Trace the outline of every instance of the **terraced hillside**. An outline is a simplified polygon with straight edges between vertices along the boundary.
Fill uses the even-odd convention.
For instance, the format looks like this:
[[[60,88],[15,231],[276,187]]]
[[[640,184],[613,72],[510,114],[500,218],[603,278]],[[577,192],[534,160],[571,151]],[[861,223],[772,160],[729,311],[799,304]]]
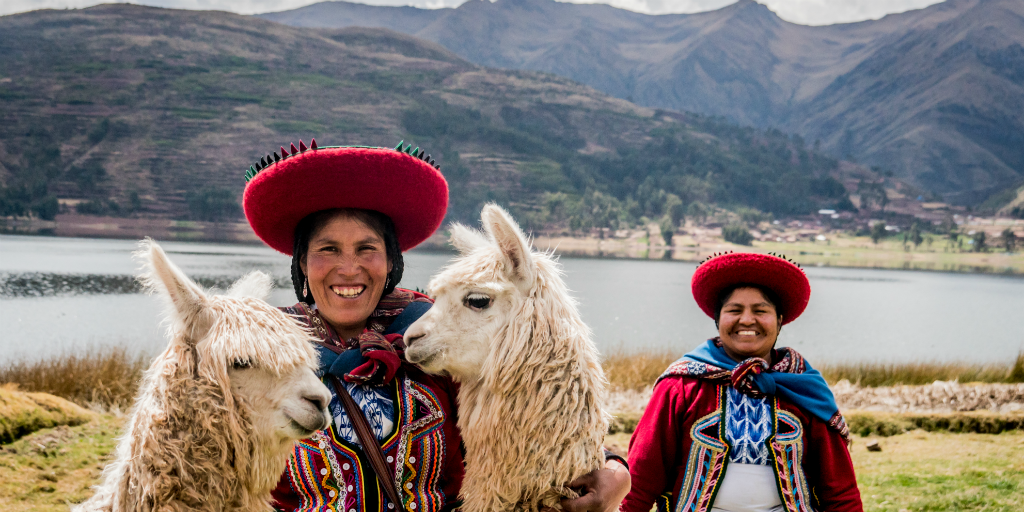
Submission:
[[[820,207],[849,206],[846,189],[834,178],[838,163],[807,148],[803,140],[778,131],[741,128],[716,118],[640,107],[563,78],[536,72],[494,70],[472,64],[437,45],[383,29],[320,29],[298,28],[229,13],[169,10],[129,5],[107,5],[81,10],[43,11],[0,17],[0,213],[51,216],[60,208],[87,213],[205,219],[237,218],[244,171],[258,156],[314,136],[321,145],[366,144],[393,146],[402,139],[427,149],[441,165],[452,185],[452,218],[475,219],[480,203],[493,199],[512,206],[531,225],[611,226],[670,215],[676,220],[686,210],[699,212],[702,204],[741,205],[782,214],[808,212]]]

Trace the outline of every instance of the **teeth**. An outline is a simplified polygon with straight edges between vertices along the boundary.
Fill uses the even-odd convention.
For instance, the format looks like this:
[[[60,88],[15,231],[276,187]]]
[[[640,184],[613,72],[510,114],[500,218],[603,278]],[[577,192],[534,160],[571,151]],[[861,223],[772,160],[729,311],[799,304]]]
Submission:
[[[331,289],[336,295],[346,298],[353,298],[358,296],[366,288],[363,284],[358,286],[350,286],[346,287],[338,286],[332,286]]]
[[[756,332],[754,331],[747,330],[743,331],[739,331],[738,334],[742,336],[746,336],[747,335],[752,336],[756,335]]]

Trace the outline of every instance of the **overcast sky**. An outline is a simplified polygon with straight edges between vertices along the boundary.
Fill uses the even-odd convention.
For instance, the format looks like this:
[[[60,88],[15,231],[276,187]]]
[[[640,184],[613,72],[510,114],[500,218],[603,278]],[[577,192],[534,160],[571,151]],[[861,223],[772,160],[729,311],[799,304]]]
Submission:
[[[888,14],[926,7],[943,0],[758,0],[789,22],[810,25],[822,25],[876,19]],[[136,0],[130,3],[186,9],[222,10],[248,14],[287,10],[315,3],[319,0]],[[701,12],[721,8],[737,0],[566,0],[578,3],[603,3],[638,12],[652,14]],[[1,0],[0,5],[0,15],[46,8],[77,8],[115,1],[79,0]],[[410,5],[426,8],[456,7],[466,0],[362,0],[357,3],[380,5]]]

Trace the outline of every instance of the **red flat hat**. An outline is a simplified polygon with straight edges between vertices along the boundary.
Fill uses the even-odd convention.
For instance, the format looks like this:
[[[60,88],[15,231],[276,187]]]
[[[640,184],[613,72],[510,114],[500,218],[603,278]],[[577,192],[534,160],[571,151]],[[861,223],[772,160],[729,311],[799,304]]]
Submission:
[[[425,240],[438,229],[446,213],[448,202],[448,185],[439,168],[429,156],[400,144],[398,148],[356,147],[317,147],[314,140],[308,149],[301,140],[298,148],[291,144],[291,154],[282,147],[283,159],[277,154],[265,157],[246,171],[247,184],[243,198],[243,208],[247,219],[258,237],[275,250],[292,255],[295,228],[304,217],[318,211],[337,208],[350,208],[372,210],[385,214],[394,222],[401,251],[411,249]]]
[[[802,314],[808,303],[810,295],[810,286],[805,274],[799,267],[787,259],[770,254],[744,253],[728,253],[711,257],[700,264],[692,278],[691,284],[693,296],[700,307],[709,317],[715,318],[720,293],[727,288],[740,284],[749,284],[756,285],[769,289],[777,295],[782,304],[776,304],[778,313],[783,317],[782,325],[793,321]]]

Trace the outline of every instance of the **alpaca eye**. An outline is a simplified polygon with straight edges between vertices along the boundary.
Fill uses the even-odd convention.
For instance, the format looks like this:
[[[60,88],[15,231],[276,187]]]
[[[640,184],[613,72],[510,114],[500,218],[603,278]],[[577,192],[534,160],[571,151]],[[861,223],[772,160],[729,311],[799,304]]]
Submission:
[[[464,304],[468,307],[475,310],[482,310],[488,308],[491,304],[492,299],[488,295],[476,293],[471,293],[464,300]]]
[[[251,363],[247,360],[240,359],[236,359],[232,365],[234,369],[247,369],[252,367]]]

